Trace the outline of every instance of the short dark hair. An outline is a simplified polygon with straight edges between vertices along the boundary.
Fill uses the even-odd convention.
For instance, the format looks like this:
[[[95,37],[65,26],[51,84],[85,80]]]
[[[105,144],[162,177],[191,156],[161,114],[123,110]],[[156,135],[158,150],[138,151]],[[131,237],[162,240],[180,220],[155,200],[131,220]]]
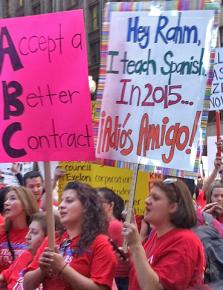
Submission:
[[[38,171],[30,171],[26,173],[25,173],[23,178],[23,182],[24,186],[26,186],[26,182],[28,178],[29,179],[40,177],[42,182],[43,182],[43,178],[40,172]]]
[[[163,181],[154,182],[153,186],[159,187],[165,194],[168,199],[170,203],[177,203],[177,209],[174,213],[170,214],[170,221],[175,227],[180,228],[191,228],[195,226],[197,222],[197,218],[191,194],[186,184],[182,181],[176,178],[173,178],[174,182],[165,183],[165,180]]]
[[[103,198],[109,203],[114,203],[113,212],[114,217],[119,220],[123,220],[122,213],[124,209],[124,200],[111,189],[106,187],[100,187],[102,188],[98,188],[97,192],[98,190],[99,195],[102,194]]]

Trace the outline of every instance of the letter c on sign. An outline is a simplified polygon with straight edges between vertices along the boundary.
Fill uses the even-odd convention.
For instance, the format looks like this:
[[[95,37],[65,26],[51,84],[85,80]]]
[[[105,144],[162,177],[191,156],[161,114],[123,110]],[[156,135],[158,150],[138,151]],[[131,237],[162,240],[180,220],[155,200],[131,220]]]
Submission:
[[[10,142],[11,138],[16,131],[21,131],[22,129],[21,124],[17,122],[9,125],[6,129],[3,134],[3,146],[6,152],[10,157],[15,158],[21,157],[27,154],[25,150],[23,149],[16,149],[12,147],[11,148]]]

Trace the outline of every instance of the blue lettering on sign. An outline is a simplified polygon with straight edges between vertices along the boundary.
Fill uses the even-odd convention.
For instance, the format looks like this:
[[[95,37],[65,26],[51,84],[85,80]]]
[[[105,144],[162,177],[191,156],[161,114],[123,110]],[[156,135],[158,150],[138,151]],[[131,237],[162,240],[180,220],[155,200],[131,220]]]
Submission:
[[[139,18],[138,16],[133,18],[128,18],[128,27],[127,38],[127,42],[139,43],[140,48],[144,49],[148,47],[149,43],[150,35],[150,26],[143,26],[139,25]]]
[[[198,29],[195,25],[189,26],[185,25],[181,25],[181,20],[182,12],[179,12],[178,14],[176,26],[170,26],[169,23],[169,19],[168,17],[163,15],[159,16],[158,21],[157,29],[156,30],[154,42],[158,43],[162,41],[163,43],[167,44],[170,42],[172,42],[176,44],[193,43],[197,44],[198,46],[200,45],[200,41],[198,38]]]

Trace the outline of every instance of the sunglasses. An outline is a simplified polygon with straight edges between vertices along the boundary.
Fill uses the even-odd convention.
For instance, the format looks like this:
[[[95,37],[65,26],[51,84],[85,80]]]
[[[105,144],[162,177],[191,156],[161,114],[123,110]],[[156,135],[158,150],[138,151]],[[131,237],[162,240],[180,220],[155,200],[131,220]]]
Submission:
[[[175,184],[177,183],[178,179],[176,178],[167,178],[163,180],[163,183],[166,185],[170,185],[170,186],[174,191],[175,194],[172,196],[175,196],[175,202],[178,202],[179,198],[178,195],[179,195],[178,191],[179,193],[179,190]]]
[[[163,180],[163,183],[166,184],[173,184],[177,182],[177,178],[165,178],[167,179]]]

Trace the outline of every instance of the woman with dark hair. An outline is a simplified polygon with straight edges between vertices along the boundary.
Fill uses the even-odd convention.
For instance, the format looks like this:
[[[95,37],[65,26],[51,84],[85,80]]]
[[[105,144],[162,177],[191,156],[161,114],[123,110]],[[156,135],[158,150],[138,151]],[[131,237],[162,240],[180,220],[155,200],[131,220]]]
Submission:
[[[114,191],[108,188],[104,187],[98,189],[98,193],[101,198],[102,203],[109,223],[108,233],[113,242],[118,246],[122,246],[123,241],[122,234],[123,223],[122,221],[122,213],[124,209],[124,202],[122,198],[117,195]],[[117,285],[118,290],[128,290],[128,276],[130,268],[128,261],[122,261],[120,260],[116,268],[115,275],[115,281]]]
[[[223,183],[219,181],[215,181],[211,186],[208,192],[207,191],[206,199],[207,203],[203,210],[204,211],[210,214],[215,218],[221,223],[223,223]]]
[[[8,267],[26,248],[25,237],[28,231],[28,227],[30,223],[31,216],[38,211],[37,203],[34,197],[31,192],[24,188],[20,187],[12,186],[6,194],[4,204],[4,214],[5,222],[0,227],[0,272]]]
[[[106,290],[111,288],[114,276],[114,269],[116,264],[116,260],[111,246],[106,235],[107,229],[107,222],[103,208],[96,190],[89,185],[77,182],[69,182],[64,190],[61,203],[59,207],[59,213],[61,222],[65,228],[62,238],[57,238],[56,243],[58,247],[58,253],[48,248],[45,248],[46,243],[42,245],[28,269],[29,273],[26,273],[24,283],[25,289],[34,289],[42,283],[44,289],[65,289]]]
[[[196,225],[197,219],[191,195],[185,183],[175,178],[170,178],[163,181],[155,182],[145,202],[146,208],[144,219],[152,225],[153,230],[148,238],[142,247],[140,237],[134,224],[124,223],[123,234],[127,241],[131,255],[133,266],[130,273],[130,290],[162,289],[169,290],[204,289],[203,281],[205,262],[204,254],[201,242],[195,234],[190,229]]]

